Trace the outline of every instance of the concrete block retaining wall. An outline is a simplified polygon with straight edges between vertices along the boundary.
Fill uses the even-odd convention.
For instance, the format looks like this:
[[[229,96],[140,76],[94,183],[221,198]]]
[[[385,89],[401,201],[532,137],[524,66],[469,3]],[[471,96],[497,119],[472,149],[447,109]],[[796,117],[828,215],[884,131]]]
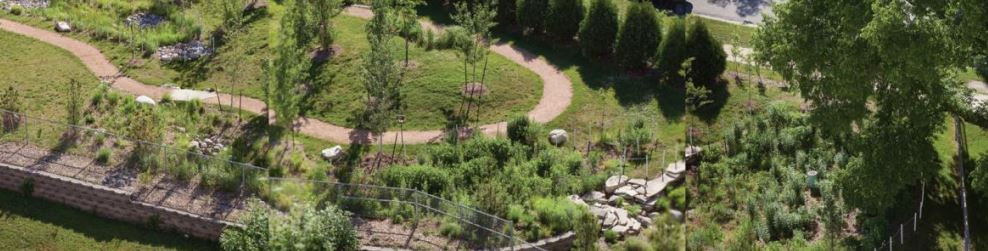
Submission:
[[[159,228],[187,234],[194,237],[212,240],[217,240],[223,229],[233,224],[229,222],[208,218],[184,212],[138,201],[131,200],[131,192],[88,183],[74,179],[60,176],[41,171],[29,170],[19,167],[0,164],[0,188],[20,192],[22,184],[29,180],[33,181],[33,197],[39,198],[58,203],[89,212],[102,217],[119,220],[136,224],[146,224],[152,221],[156,221]]]

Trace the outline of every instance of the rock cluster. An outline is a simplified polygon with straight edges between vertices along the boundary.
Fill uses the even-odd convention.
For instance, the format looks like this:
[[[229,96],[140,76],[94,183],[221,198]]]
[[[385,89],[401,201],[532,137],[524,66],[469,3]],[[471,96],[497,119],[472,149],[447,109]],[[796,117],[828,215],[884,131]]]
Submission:
[[[184,61],[188,61],[211,55],[213,51],[201,42],[197,41],[187,43],[183,43],[170,46],[163,46],[158,49],[158,56],[161,61],[167,62],[175,60]]]
[[[26,9],[47,8],[50,4],[50,0],[0,0],[0,6],[4,6],[4,9],[8,9],[15,5],[18,5]]]
[[[633,235],[639,233],[644,228],[652,224],[652,220],[657,216],[660,208],[656,206],[657,202],[663,191],[667,186],[684,178],[685,162],[681,161],[669,165],[659,177],[650,180],[640,179],[633,179],[626,176],[611,176],[605,182],[604,192],[592,191],[582,196],[570,195],[569,199],[578,204],[587,205],[592,213],[599,219],[603,230],[611,230],[623,235]],[[642,209],[639,214],[631,215],[622,205],[618,205],[619,201],[638,205]],[[668,210],[675,218],[682,220],[682,213],[674,210]]]
[[[154,14],[142,12],[138,12],[131,15],[127,17],[124,21],[125,24],[129,26],[137,26],[142,29],[150,28],[155,27],[167,20],[165,17]]]
[[[194,139],[190,142],[189,146],[189,150],[197,152],[206,155],[213,155],[217,154],[221,151],[226,147],[222,142],[221,138],[214,136],[201,139]]]

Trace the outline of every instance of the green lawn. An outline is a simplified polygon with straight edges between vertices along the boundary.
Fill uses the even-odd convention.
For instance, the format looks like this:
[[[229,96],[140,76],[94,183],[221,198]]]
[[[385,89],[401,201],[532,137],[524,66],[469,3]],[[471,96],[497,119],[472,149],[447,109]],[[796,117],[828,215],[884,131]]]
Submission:
[[[0,189],[0,250],[218,250],[216,243],[187,238],[177,234],[153,231],[136,225],[100,218],[79,210],[37,199],[25,197],[20,194]]]
[[[42,115],[47,118],[64,118],[66,99],[71,95],[80,95],[87,98],[98,82],[97,78],[74,56],[68,52],[30,38],[0,30],[0,43],[4,47],[0,52],[0,85],[4,88],[11,86],[18,90],[22,99],[22,109],[29,114]],[[66,85],[72,78],[81,82],[84,93],[76,94],[68,93]]]
[[[242,30],[228,34],[228,42],[217,47],[218,54],[213,57],[186,64],[165,64],[153,58],[139,58],[137,65],[129,64],[135,53],[124,43],[98,39],[83,33],[71,34],[76,38],[95,45],[115,64],[126,71],[127,75],[147,84],[160,85],[169,83],[192,88],[217,88],[224,92],[239,93],[262,99],[263,65],[272,54],[270,45],[277,40],[275,35],[278,17],[284,8],[275,2],[270,2],[269,14],[257,18]],[[334,19],[338,34],[336,44],[343,50],[327,63],[313,66],[310,71],[316,73],[313,94],[307,98],[305,112],[307,116],[335,124],[354,127],[353,117],[363,108],[365,96],[362,74],[362,60],[369,47],[364,30],[365,19],[341,15]],[[402,89],[408,118],[406,129],[437,129],[446,124],[448,110],[455,111],[461,101],[460,88],[463,82],[462,56],[452,50],[426,50],[413,44],[409,54],[416,67],[409,71]],[[496,54],[491,54],[486,81],[490,93],[483,98],[482,112],[477,119],[480,123],[503,121],[514,114],[522,114],[532,109],[541,97],[542,81],[536,74]],[[4,14],[8,18],[49,29],[50,22],[30,17],[16,17]],[[396,56],[403,59],[403,41],[395,38],[394,45]],[[198,4],[185,10],[186,14],[202,12],[205,7]],[[214,16],[202,15],[202,21],[209,26],[216,21]]]

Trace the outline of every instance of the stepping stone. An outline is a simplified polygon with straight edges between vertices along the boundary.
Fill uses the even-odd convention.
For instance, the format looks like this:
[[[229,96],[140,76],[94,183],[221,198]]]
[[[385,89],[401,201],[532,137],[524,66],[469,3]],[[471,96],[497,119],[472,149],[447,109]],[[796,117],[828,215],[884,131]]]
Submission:
[[[613,193],[616,195],[628,198],[631,198],[639,194],[638,193],[632,186],[624,186],[619,188]]]
[[[609,230],[611,230],[618,233],[623,235],[627,234],[628,230],[631,229],[627,226],[623,225],[615,225]]]
[[[628,180],[628,184],[629,184],[637,186],[643,186],[646,184],[646,180],[644,179],[634,178],[636,179],[632,179]]]
[[[617,189],[622,186],[623,186],[627,183],[629,179],[627,176],[622,175],[620,176],[612,176],[608,178],[605,182],[605,191],[608,193],[612,193]]]

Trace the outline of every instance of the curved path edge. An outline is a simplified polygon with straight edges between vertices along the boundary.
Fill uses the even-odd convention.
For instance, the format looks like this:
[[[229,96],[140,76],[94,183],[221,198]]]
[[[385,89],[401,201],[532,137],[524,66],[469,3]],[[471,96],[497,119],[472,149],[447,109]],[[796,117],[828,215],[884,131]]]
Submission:
[[[49,31],[12,21],[0,18],[0,29],[39,40],[65,50],[78,57],[85,66],[100,79],[110,83],[113,88],[134,95],[145,95],[158,100],[175,89],[144,84],[125,75],[115,66],[96,48],[84,42]],[[533,120],[544,123],[549,122],[564,112],[571,102],[573,94],[572,83],[560,70],[535,54],[504,42],[498,42],[491,46],[492,51],[530,70],[540,76],[543,82],[543,93],[539,103],[526,115]],[[373,139],[368,130],[348,128],[309,118],[301,118],[297,121],[299,131],[306,135],[336,143],[371,143]],[[220,100],[242,100],[242,109],[257,114],[264,114],[267,109],[263,101],[249,97],[218,93],[217,97],[202,100],[206,103],[223,105]],[[406,131],[402,134],[405,143],[416,144],[434,142],[442,138],[444,130],[428,130],[424,131]],[[506,131],[507,121],[479,126],[477,129],[486,135],[497,135]],[[368,19],[374,14],[366,7],[353,6],[345,8],[344,14]],[[382,135],[383,139],[395,138],[399,132],[389,131]],[[423,22],[422,25],[431,29],[442,29],[429,22]]]

